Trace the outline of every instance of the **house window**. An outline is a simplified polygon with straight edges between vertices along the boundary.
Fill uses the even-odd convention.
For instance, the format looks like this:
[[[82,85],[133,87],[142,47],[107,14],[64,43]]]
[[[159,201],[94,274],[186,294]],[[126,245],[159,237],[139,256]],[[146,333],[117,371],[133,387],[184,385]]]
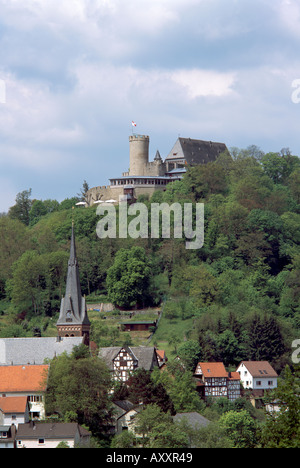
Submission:
[[[261,381],[257,381],[257,386],[261,386],[262,382],[261,384]]]
[[[45,440],[41,438],[41,439],[38,440],[38,444],[41,445],[45,444]]]
[[[273,386],[273,381],[268,381],[268,386]]]

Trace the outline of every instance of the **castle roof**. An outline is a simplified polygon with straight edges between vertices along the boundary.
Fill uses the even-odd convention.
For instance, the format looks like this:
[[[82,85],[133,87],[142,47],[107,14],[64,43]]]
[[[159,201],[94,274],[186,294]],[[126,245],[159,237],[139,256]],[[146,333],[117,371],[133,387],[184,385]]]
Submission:
[[[172,160],[180,159],[184,159],[188,165],[193,166],[215,162],[220,154],[228,150],[224,143],[219,143],[215,142],[198,140],[187,138],[178,138],[178,139],[173,148],[167,157],[165,162]]]

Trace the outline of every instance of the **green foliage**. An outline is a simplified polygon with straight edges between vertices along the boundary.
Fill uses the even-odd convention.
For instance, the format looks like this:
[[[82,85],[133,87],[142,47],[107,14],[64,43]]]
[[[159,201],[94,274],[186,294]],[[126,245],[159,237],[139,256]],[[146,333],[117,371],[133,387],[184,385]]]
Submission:
[[[284,371],[283,380],[280,380],[278,388],[266,399],[266,403],[275,403],[280,410],[276,412],[271,410],[267,412],[267,416],[266,421],[261,431],[261,439],[263,448],[299,448],[300,442],[300,375],[299,368],[295,373],[287,366]]]
[[[111,415],[111,408],[108,393],[111,384],[109,372],[105,365],[100,359],[91,358],[83,348],[83,344],[80,349],[75,349],[73,355],[69,356],[64,354],[54,359],[51,363],[46,394],[45,396],[46,410],[48,414],[58,413],[62,419],[69,418],[72,412],[72,420],[76,414],[78,424],[86,424],[92,431],[94,435],[105,433],[105,427],[109,424]]]
[[[29,198],[31,197],[32,189],[28,189],[30,190],[24,190],[24,191],[17,194],[16,200],[16,204],[12,207],[10,209],[8,214],[11,219],[16,219],[28,226],[30,221],[30,211],[32,207],[33,201]]]
[[[129,250],[124,249],[120,249],[116,255],[114,265],[108,270],[107,281],[108,295],[111,302],[120,307],[129,308],[139,304],[144,305],[148,297],[148,293],[150,282],[151,269],[149,261],[143,248],[138,247],[134,247]]]
[[[142,444],[143,448],[167,448],[171,449],[180,448],[188,448],[188,440],[186,434],[181,431],[179,427],[175,425],[170,415],[163,413],[157,405],[149,405],[139,413],[136,418],[136,424],[135,429],[136,433],[142,435]]]
[[[243,448],[255,448],[259,440],[257,435],[258,429],[256,424],[247,411],[245,410],[239,412],[235,411],[230,411],[224,414],[220,419],[219,426],[224,429],[228,435],[229,439],[233,442],[234,448],[242,449]]]

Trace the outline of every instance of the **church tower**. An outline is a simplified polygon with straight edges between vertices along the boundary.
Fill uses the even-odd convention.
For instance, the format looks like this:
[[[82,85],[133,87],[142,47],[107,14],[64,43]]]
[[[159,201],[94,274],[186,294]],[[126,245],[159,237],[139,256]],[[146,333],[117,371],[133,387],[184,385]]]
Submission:
[[[79,275],[79,271],[76,253],[74,229],[72,225],[72,233],[70,253],[70,257],[68,265],[68,270],[66,286],[66,293],[64,298],[62,298],[60,310],[60,315],[57,324],[56,324],[59,337],[84,337],[84,344],[89,345],[90,325],[91,325],[87,314],[87,309],[85,300],[82,296]]]

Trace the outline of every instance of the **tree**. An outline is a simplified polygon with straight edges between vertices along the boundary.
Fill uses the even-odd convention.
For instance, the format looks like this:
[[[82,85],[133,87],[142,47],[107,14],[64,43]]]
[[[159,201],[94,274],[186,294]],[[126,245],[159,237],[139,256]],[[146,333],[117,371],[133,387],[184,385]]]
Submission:
[[[86,352],[76,349],[71,356],[65,354],[53,359],[51,363],[45,400],[47,414],[58,413],[62,419],[71,412],[76,413],[78,423],[87,425],[95,436],[102,435],[107,429],[110,422],[111,414],[111,408],[109,396],[109,390],[111,386],[111,377],[109,371],[104,363],[99,358],[86,357]]]
[[[198,342],[194,340],[190,340],[188,341],[183,343],[179,346],[178,351],[178,355],[187,370],[193,372],[195,369],[199,361],[199,357],[201,353],[201,350]]]
[[[137,369],[129,379],[127,384],[128,386],[128,399],[134,403],[138,404],[142,401],[144,405],[155,404],[164,412],[166,413],[170,411],[172,415],[175,414],[175,409],[170,397],[161,383],[155,383],[151,378],[151,373],[142,369]]]
[[[151,271],[149,259],[147,258],[145,250],[140,247],[133,247],[129,250],[121,248],[116,254],[114,264],[108,271],[106,283],[107,283],[108,295],[111,302],[120,307],[129,308],[138,305],[144,305],[145,301],[148,297],[148,293],[150,284]]]
[[[225,430],[228,435],[228,437],[233,443],[235,448],[255,448],[258,443],[258,436],[257,434],[258,430],[255,422],[247,411],[245,410],[239,412],[235,411],[230,411],[221,416],[219,423],[220,427]]]
[[[198,201],[206,198],[213,194],[226,194],[228,187],[226,177],[226,171],[222,166],[217,163],[207,163],[209,164],[201,165],[197,166],[188,170],[184,177],[184,181],[190,192],[194,195],[195,201]]]
[[[30,221],[30,211],[32,207],[32,201],[30,198],[32,193],[32,189],[31,189],[23,191],[17,194],[16,200],[16,204],[12,207],[10,208],[8,213],[9,217],[13,219],[17,219],[23,223],[28,226]]]
[[[111,448],[116,449],[128,449],[136,447],[137,441],[134,435],[134,434],[129,431],[123,431],[122,433],[117,435],[113,437],[111,444]]]
[[[248,332],[248,351],[250,360],[259,361],[269,361],[274,362],[280,358],[285,353],[285,345],[280,326],[275,317],[267,314],[262,315],[256,313],[250,318]]]
[[[175,425],[170,415],[163,413],[157,405],[149,405],[136,416],[136,421],[135,430],[136,434],[142,435],[142,442],[143,448],[188,448],[188,437],[181,431],[179,427]]]
[[[45,290],[46,284],[46,265],[44,256],[39,256],[37,252],[33,251],[26,251],[14,265],[12,279],[8,283],[8,290],[13,303],[28,310],[31,309],[35,315],[39,315],[42,310],[42,305],[46,297],[47,293]]]
[[[87,193],[89,190],[89,185],[86,180],[84,180],[83,185],[81,191],[76,195],[78,196],[80,201],[82,202],[86,202],[86,197]]]
[[[12,278],[7,281],[7,291],[14,305],[36,316],[45,314],[51,316],[58,309],[64,286],[68,257],[67,252],[57,252],[39,255],[36,251],[27,250],[15,263],[12,268]]]
[[[278,387],[267,399],[268,403],[276,402],[280,412],[267,411],[266,418],[266,422],[263,427],[261,433],[261,441],[263,448],[299,448],[300,444],[300,375],[299,368],[294,374],[288,366],[286,366],[283,379],[278,382]]]
[[[35,200],[34,202],[33,200],[32,206],[29,213],[29,224],[32,226],[39,222],[40,219],[44,216],[55,211],[59,211],[59,202],[55,200],[49,200],[43,201],[39,200]]]
[[[276,184],[281,183],[285,183],[287,179],[292,173],[295,170],[300,167],[300,162],[298,157],[291,155],[289,150],[282,150],[281,153],[269,153],[264,156],[261,161],[263,167],[265,172]]]

